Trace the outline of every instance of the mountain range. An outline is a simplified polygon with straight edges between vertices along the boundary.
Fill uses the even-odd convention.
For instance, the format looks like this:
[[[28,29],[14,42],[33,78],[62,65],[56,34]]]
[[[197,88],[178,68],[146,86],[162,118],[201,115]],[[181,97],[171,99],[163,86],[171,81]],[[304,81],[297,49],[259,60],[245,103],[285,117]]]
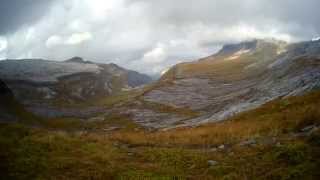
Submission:
[[[213,55],[193,62],[177,64],[161,77],[159,81],[154,84],[133,102],[129,102],[128,106],[123,109],[129,109],[128,112],[136,122],[152,127],[159,128],[164,128],[180,126],[191,126],[209,122],[214,122],[222,120],[241,112],[255,108],[267,102],[277,98],[283,98],[302,94],[319,88],[320,82],[320,41],[315,41],[296,43],[292,44],[272,39],[266,40],[255,40],[236,44],[226,45],[217,53]],[[160,109],[169,109],[172,111],[164,112]],[[159,108],[153,108],[156,104]]]
[[[153,81],[146,75],[122,68],[114,64],[102,64],[84,60],[78,56],[65,61],[54,61],[34,59],[0,61],[0,179],[196,179],[260,179],[264,180],[275,179],[291,180],[296,179],[319,180],[320,154],[320,41],[289,43],[273,39],[258,39],[223,46],[216,54],[190,62],[178,64],[169,69],[159,80]]]
[[[115,114],[128,117],[136,123],[146,128],[169,128],[185,126],[194,126],[205,123],[221,121],[241,112],[256,108],[269,101],[279,98],[299,95],[320,88],[320,41],[313,41],[294,43],[289,43],[273,39],[258,39],[234,44],[225,45],[215,54],[192,62],[178,64],[171,68],[157,81],[151,83],[151,78],[146,75],[137,72],[124,69],[114,64],[101,64],[85,61],[78,56],[62,62],[35,59],[0,61],[0,77],[12,91],[17,100],[25,106],[27,110],[40,116],[48,118],[59,117],[97,118]]]
[[[149,76],[133,71],[125,69],[114,64],[100,64],[86,61],[79,57],[75,57],[62,62],[38,59],[6,60],[0,62],[0,76],[2,80],[12,91],[16,99],[30,111],[36,114],[44,117],[67,116],[74,116],[72,115],[82,116],[82,114],[91,114],[99,111],[99,107],[91,108],[90,112],[78,112],[78,109],[74,108],[66,110],[60,107],[61,103],[70,107],[76,106],[77,104],[103,97],[111,96],[120,92],[129,90],[151,82],[152,80]]]

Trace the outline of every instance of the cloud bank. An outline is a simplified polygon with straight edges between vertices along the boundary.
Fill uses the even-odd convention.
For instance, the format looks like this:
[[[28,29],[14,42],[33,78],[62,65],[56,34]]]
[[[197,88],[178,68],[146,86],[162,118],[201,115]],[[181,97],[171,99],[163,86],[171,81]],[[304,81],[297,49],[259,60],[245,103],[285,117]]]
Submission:
[[[48,1],[32,0],[8,0],[1,2],[0,15],[0,59],[10,58],[40,58],[58,60],[63,60],[75,56],[81,56],[88,60],[107,63],[113,62],[125,67],[150,74],[158,74],[177,63],[192,60],[215,53],[224,44],[255,38],[268,38],[272,37],[288,41],[310,40],[320,35],[320,10],[320,1],[316,0],[258,0],[227,0],[223,1],[219,0],[110,0],[52,0]]]

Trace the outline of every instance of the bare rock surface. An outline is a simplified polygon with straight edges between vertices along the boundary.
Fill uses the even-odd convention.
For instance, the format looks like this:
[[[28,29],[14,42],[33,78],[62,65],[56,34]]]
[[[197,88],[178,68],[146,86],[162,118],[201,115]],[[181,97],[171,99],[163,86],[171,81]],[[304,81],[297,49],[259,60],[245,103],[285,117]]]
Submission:
[[[201,112],[199,117],[195,117],[183,120],[176,127],[187,126],[195,126],[204,123],[220,121],[241,112],[256,108],[267,102],[280,97],[283,98],[290,96],[299,95],[320,87],[320,41],[305,42],[293,44],[287,44],[283,42],[273,41],[256,40],[256,41],[225,46],[222,50],[215,55],[190,63],[185,63],[177,65],[167,72],[156,87],[152,90],[145,94],[143,98],[148,101],[165,104],[181,108],[189,108],[195,111]],[[159,123],[166,123],[171,126],[170,120],[165,121],[158,119]]]
[[[187,117],[180,116],[176,114],[159,112],[149,109],[136,108],[126,109],[121,110],[121,114],[126,115],[130,115],[133,121],[147,128],[154,128],[156,129],[165,128],[169,126],[176,126],[180,122],[187,118]]]
[[[108,110],[103,107],[97,107],[91,104],[82,109],[73,106],[66,108],[59,103],[70,104],[85,103],[94,98],[99,99],[107,96],[111,96],[120,91],[125,90],[130,93],[130,89],[148,83],[151,79],[142,74],[122,68],[114,64],[103,64],[93,63],[76,57],[64,62],[59,62],[39,60],[9,60],[0,62],[0,76],[12,91],[19,101],[23,103],[30,110],[38,114],[49,117],[72,116],[91,119],[103,113],[108,115],[107,111],[129,116],[133,121],[147,128],[166,129],[188,126],[197,126],[203,123],[222,121],[238,113],[256,108],[265,103],[275,99],[298,95],[320,88],[320,41],[314,41],[291,44],[275,40],[254,40],[237,44],[226,45],[217,54],[188,63],[183,63],[176,65],[163,75],[160,80],[150,87],[143,89],[143,93],[129,102],[119,102]]]

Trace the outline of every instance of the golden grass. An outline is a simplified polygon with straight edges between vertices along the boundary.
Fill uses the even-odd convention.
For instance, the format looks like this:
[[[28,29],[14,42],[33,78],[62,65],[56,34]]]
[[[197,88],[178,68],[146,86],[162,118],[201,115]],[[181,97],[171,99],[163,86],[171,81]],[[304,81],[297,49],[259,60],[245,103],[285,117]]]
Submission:
[[[164,132],[148,132],[140,130],[125,129],[112,133],[104,133],[100,131],[83,133],[79,131],[65,131],[64,126],[72,127],[75,120],[70,119],[67,125],[60,122],[54,125],[47,125],[55,127],[54,131],[38,127],[32,128],[14,124],[0,125],[0,148],[0,176],[6,179],[195,179],[275,179],[319,179],[320,175],[317,170],[320,165],[319,159],[320,155],[320,131],[306,138],[288,140],[286,134],[297,131],[306,126],[319,123],[320,92],[314,92],[303,96],[276,100],[266,104],[257,109],[240,114],[224,122],[205,125],[198,127],[172,130]],[[252,147],[231,146],[229,150],[210,151],[210,147],[221,144],[230,145],[248,138],[260,137],[275,136],[282,146],[268,145],[259,145]],[[111,116],[109,120],[110,126],[117,123],[126,124],[128,120],[123,117]],[[215,166],[208,166],[208,160],[213,160],[219,163]],[[95,128],[104,124],[93,124]]]
[[[252,75],[256,76],[263,72],[266,65],[263,63],[271,62],[274,60],[277,54],[277,46],[269,44],[259,48],[254,52],[250,54],[245,54],[240,56],[236,59],[228,60],[229,56],[219,56],[204,58],[202,60],[189,63],[182,63],[175,66],[165,73],[161,79],[163,81],[169,81],[181,77],[201,77],[214,78],[218,80],[229,81],[233,81],[240,80],[245,78],[252,77]],[[252,69],[252,71],[245,67],[253,63],[256,63],[262,65],[256,69]]]
[[[112,138],[124,142],[131,144],[138,144],[161,145],[165,144],[170,145],[179,145],[183,146],[196,145],[209,145],[220,144],[226,142],[231,143],[250,138],[262,136],[276,136],[287,132],[291,132],[299,129],[311,124],[320,123],[320,92],[314,92],[307,95],[296,97],[291,97],[287,99],[278,99],[268,103],[257,109],[242,113],[223,122],[205,125],[194,128],[188,128],[165,131],[159,131],[154,133],[140,132],[125,132],[115,133]]]

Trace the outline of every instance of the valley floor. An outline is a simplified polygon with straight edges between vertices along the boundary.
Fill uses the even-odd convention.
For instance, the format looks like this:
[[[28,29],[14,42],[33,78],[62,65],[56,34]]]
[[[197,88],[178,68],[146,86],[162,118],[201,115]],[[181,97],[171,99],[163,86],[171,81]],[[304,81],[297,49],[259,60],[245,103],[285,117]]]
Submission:
[[[257,109],[242,113],[220,123],[202,125],[198,127],[175,129],[164,131],[151,131],[145,130],[122,117],[110,117],[101,122],[79,122],[75,120],[58,120],[49,122],[0,124],[0,179],[154,179],[276,179],[320,179],[320,174],[318,170],[320,166],[320,92],[312,92],[303,96],[278,99],[268,103]],[[101,129],[96,127],[114,127],[122,123],[126,128],[119,129],[115,128]]]

